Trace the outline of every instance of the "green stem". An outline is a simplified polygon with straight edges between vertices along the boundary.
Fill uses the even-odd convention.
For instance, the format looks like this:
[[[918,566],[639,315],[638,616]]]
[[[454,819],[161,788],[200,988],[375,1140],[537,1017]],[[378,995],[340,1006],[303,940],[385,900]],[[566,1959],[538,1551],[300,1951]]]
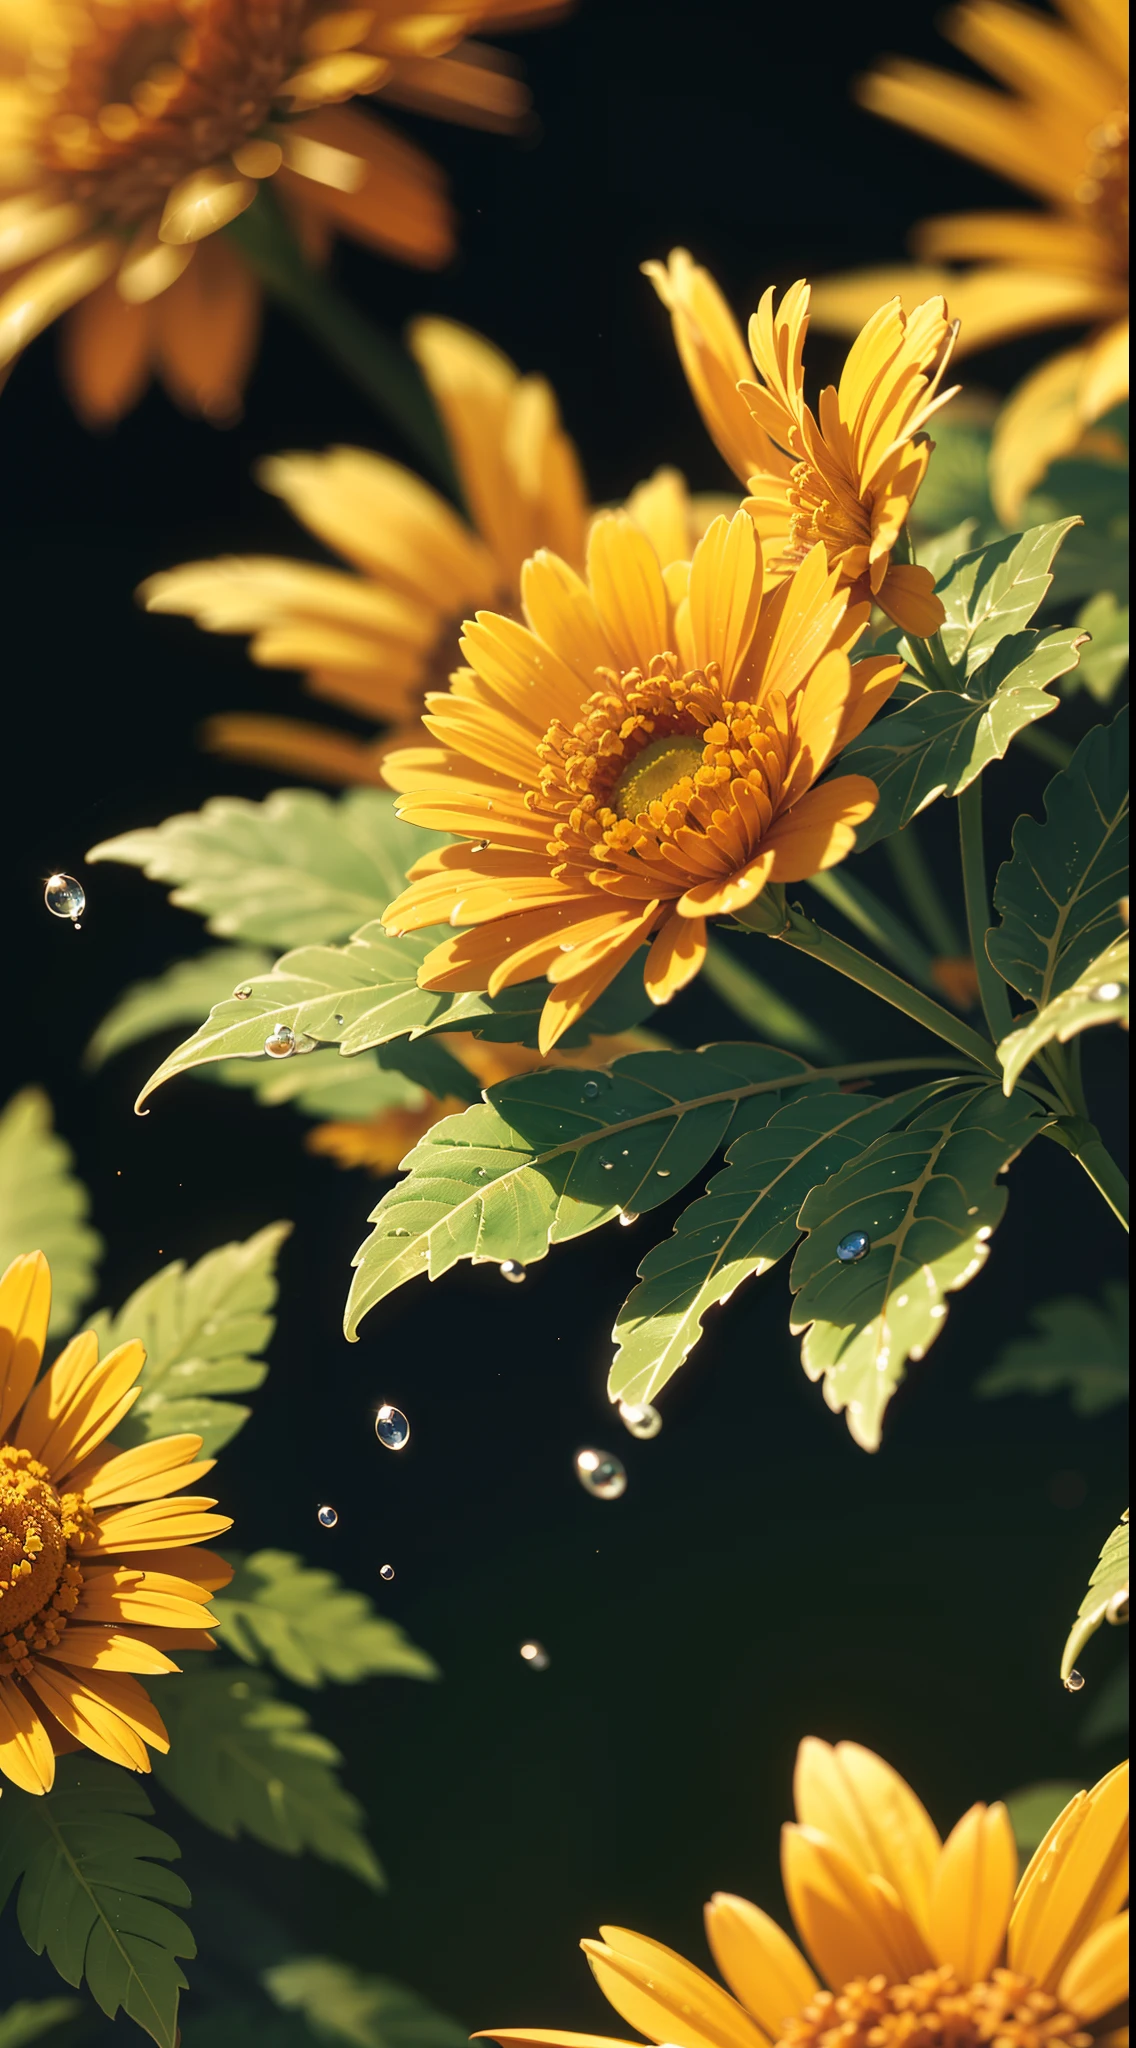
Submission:
[[[1079,1117],[1066,1117],[1047,1127],[1044,1134],[1058,1143],[1076,1159],[1126,1231],[1129,1227],[1129,1195],[1128,1182],[1102,1141],[1096,1127],[1087,1119]]]
[[[1068,766],[1073,757],[1074,749],[1071,745],[1037,726],[1026,726],[1015,735],[1016,742],[1056,771]]]
[[[959,797],[957,804],[964,889],[970,946],[976,969],[983,1012],[992,1038],[998,1044],[1014,1027],[1006,985],[988,957],[985,941],[990,924],[989,901],[983,837],[982,782],[976,777]]]
[[[963,953],[963,942],[942,896],[918,839],[914,821],[903,830],[888,837],[883,843],[894,874],[911,911],[936,954],[941,957],[956,958]]]
[[[829,903],[883,954],[929,989],[934,988],[933,959],[913,931],[864,884],[845,872],[835,870],[819,872],[808,878],[808,886]]]
[[[374,326],[321,274],[308,264],[270,191],[263,186],[254,203],[225,229],[272,298],[288,309],[399,432],[458,503],[461,495],[446,439],[426,386],[413,361],[399,345]]]
[[[836,1061],[843,1057],[842,1050],[824,1031],[799,1011],[769,984],[742,963],[720,942],[710,941],[703,970],[704,978],[720,998],[748,1025],[776,1044],[812,1057]]]

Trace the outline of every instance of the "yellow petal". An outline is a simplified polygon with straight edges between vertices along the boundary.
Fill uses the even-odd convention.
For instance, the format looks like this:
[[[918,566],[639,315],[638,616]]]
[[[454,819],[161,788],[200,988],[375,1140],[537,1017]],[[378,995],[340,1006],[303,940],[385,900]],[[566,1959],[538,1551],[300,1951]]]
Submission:
[[[991,493],[999,516],[1012,525],[1026,497],[1056,458],[1074,449],[1084,427],[1080,406],[1081,381],[1088,362],[1088,349],[1080,347],[1057,354],[1022,381],[1003,408],[997,421],[990,456]]]
[[[83,1488],[91,1507],[154,1499],[177,1490],[213,1469],[214,1460],[192,1462],[203,1442],[200,1436],[186,1433],[141,1444],[132,1449],[100,1459],[88,1478],[86,1468],[80,1468],[74,1475],[72,1483]]]
[[[604,628],[623,670],[639,666],[645,673],[652,659],[666,650],[668,643],[668,601],[660,564],[647,536],[626,514],[601,514],[594,523],[588,541],[588,581]]]
[[[134,1340],[117,1347],[102,1360],[97,1359],[97,1338],[89,1331],[72,1338],[28,1398],[15,1440],[47,1465],[55,1482],[64,1478],[106,1438],[137,1397],[136,1383],[146,1357],[142,1345]]]
[[[36,1654],[75,1669],[104,1671],[108,1670],[159,1675],[177,1671],[179,1667],[160,1650],[113,1625],[85,1625],[72,1622],[56,1647],[48,1647]]]
[[[930,1938],[935,1961],[953,1968],[963,1983],[987,1979],[1001,1956],[1017,1878],[1017,1851],[1006,1807],[999,1802],[988,1809],[977,1803],[957,1824],[943,1847],[932,1883],[930,1907]]]
[[[0,202],[0,272],[45,255],[85,232],[90,223],[89,210],[69,201],[50,202],[38,193],[21,195]]]
[[[312,181],[340,191],[353,192],[360,190],[368,178],[368,167],[363,158],[295,131],[284,134],[282,145],[284,160],[290,169]]]
[[[618,2038],[548,2029],[504,2028],[500,2029],[483,2029],[473,2034],[470,2039],[487,2039],[516,2044],[516,2048],[642,2048],[642,2044]]]
[[[168,193],[158,231],[162,242],[179,245],[193,243],[219,230],[242,213],[255,199],[258,189],[257,181],[244,177],[227,161],[201,167],[179,181]]]
[[[25,1792],[37,1795],[51,1790],[55,1772],[55,1756],[51,1741],[33,1703],[10,1678],[0,1678],[0,1773]]]
[[[674,2048],[767,2048],[766,2037],[731,1996],[693,1965],[662,1944],[620,1928],[603,1927],[603,1941],[584,1940],[581,1944],[601,1990],[623,2019],[656,2042],[674,2044]]]
[[[1019,1884],[1009,1931],[1007,1956],[1010,1968],[1033,1977],[1043,1990],[1054,1988],[1086,1938],[1121,1909],[1128,1889],[1129,1769],[1127,1762],[1119,1765],[1087,1793],[1078,1793],[1058,1818],[1030,1862]]]
[[[814,1974],[790,1937],[766,1914],[745,1899],[717,1892],[705,1908],[705,1923],[708,1942],[716,1964],[734,1994],[774,2040],[782,2037],[786,2020],[804,2010],[820,1988]]]
[[[782,1830],[782,1871],[785,1890],[795,1924],[812,1959],[834,1990],[855,1977],[884,1973],[893,1981],[904,1980],[929,1963],[929,1954],[893,1889],[882,1879],[863,1875],[855,1862],[823,1834],[813,1828],[789,1825]]]
[[[1076,1952],[1061,1978],[1057,1993],[1059,2002],[1083,2021],[1094,2021],[1128,1999],[1129,1991],[1129,1913],[1125,1911],[1097,1928]]]
[[[800,1744],[794,1778],[794,1801],[799,1821],[828,1835],[865,1875],[874,1873],[890,1881],[918,1926],[926,1932],[931,1883],[940,1851],[940,1838],[924,1807],[899,1773],[872,1751],[847,1741],[832,1747],[810,1736]]]
[[[43,1354],[51,1304],[51,1279],[47,1258],[37,1250],[17,1258],[7,1268],[0,1282],[0,1440],[10,1433],[11,1428],[35,1380]]]
[[[83,245],[68,247],[21,272],[0,298],[0,368],[11,362],[38,333],[94,290],[114,271],[123,247],[117,238],[108,236]]]
[[[729,520],[723,517],[714,520],[694,551],[688,588],[689,628],[695,667],[704,668],[711,661],[720,666],[725,694],[731,695],[731,684],[752,643],[762,596],[762,558],[754,525],[748,514],[740,510]]]
[[[160,295],[180,277],[192,260],[195,252],[193,242],[175,246],[159,237],[159,216],[155,215],[151,221],[138,230],[118,269],[116,287],[120,298],[129,305],[141,305]]]
[[[338,51],[316,58],[296,70],[278,89],[278,97],[293,114],[374,91],[391,72],[389,61],[357,51]]]

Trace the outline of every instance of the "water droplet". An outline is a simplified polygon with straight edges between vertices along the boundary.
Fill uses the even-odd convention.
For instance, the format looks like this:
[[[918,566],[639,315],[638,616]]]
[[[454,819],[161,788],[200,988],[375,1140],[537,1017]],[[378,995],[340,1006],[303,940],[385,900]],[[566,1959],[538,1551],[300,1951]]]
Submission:
[[[1078,1692],[1084,1688],[1086,1682],[1082,1673],[1074,1667],[1064,1680],[1065,1689],[1070,1692]]]
[[[233,992],[234,998],[238,1000],[248,1000],[251,996],[252,991],[250,986],[242,986],[236,988]]]
[[[624,1227],[629,1227],[639,1220],[639,1212],[635,1212],[630,1210],[622,1210],[619,1215],[619,1224]]]
[[[295,1035],[291,1027],[281,1023],[264,1040],[264,1053],[272,1058],[287,1058],[296,1052],[296,1042]]]
[[[601,1160],[601,1166],[603,1170],[608,1171],[613,1170],[614,1162],[604,1159],[606,1160]]]
[[[487,838],[480,841],[471,843],[469,849],[470,853],[481,853],[488,849],[491,843]]]
[[[520,1656],[532,1670],[543,1671],[549,1667],[550,1661],[549,1655],[540,1643],[535,1641],[525,1641],[520,1647]]]
[[[657,1169],[656,1172],[658,1178],[666,1178],[670,1177],[670,1169]]]
[[[411,1432],[409,1422],[402,1410],[390,1404],[383,1404],[377,1410],[374,1427],[377,1438],[386,1447],[393,1450],[402,1450],[409,1441]]]
[[[524,1281],[527,1275],[525,1266],[518,1261],[510,1259],[501,1263],[499,1270],[502,1278],[514,1284],[518,1284]]]
[[[1123,992],[1121,983],[1113,981],[1099,985],[1092,993],[1092,1000],[1099,1002],[1106,1002],[1113,1001],[1119,998]]]
[[[585,1489],[595,1497],[604,1500],[615,1500],[625,1492],[627,1481],[626,1471],[620,1460],[612,1454],[591,1448],[578,1451],[575,1462],[577,1476]]]
[[[334,1013],[333,1020],[336,1026],[342,1027],[344,1023],[344,1018],[342,1013]]]
[[[621,1420],[632,1436],[640,1440],[649,1440],[658,1434],[662,1427],[662,1418],[658,1410],[649,1403],[629,1403],[619,1402],[617,1411]]]
[[[842,1263],[852,1263],[857,1262],[867,1255],[871,1247],[871,1240],[864,1231],[853,1231],[841,1239],[836,1247],[836,1259]]]
[[[393,1580],[395,1576],[394,1568],[389,1563],[385,1563],[379,1569],[379,1575],[382,1580],[389,1582]]]
[[[323,1504],[318,1509],[317,1518],[321,1526],[327,1529],[333,1528],[337,1525],[339,1518],[337,1510],[331,1504]]]
[[[592,1100],[598,1097],[600,1091],[598,1082],[592,1080],[587,1080],[583,1086],[583,1099]]]
[[[77,930],[86,904],[85,892],[79,881],[71,876],[56,872],[49,877],[44,887],[44,902],[51,914],[59,918],[70,920]]]

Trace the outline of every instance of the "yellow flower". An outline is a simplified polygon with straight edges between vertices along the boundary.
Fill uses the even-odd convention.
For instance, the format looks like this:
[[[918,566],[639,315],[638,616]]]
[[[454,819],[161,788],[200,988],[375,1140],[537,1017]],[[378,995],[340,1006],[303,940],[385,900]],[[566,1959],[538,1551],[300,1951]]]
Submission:
[[[944,615],[930,572],[892,556],[933,451],[922,429],[955,392],[938,390],[955,339],[942,297],[930,298],[907,317],[896,299],[875,308],[849,352],[838,386],[821,391],[817,417],[804,402],[803,383],[810,289],[802,280],[785,293],[776,313],[772,289],[765,294],[749,324],[750,363],[732,315],[713,279],[679,248],[667,263],[643,266],[669,311],[687,378],[715,443],[752,494],[747,502],[762,538],[768,579],[789,576],[817,541],[855,600],[871,597],[901,628],[922,638],[938,629]]]
[[[441,175],[429,159],[393,131],[341,103],[372,93],[453,119],[513,126],[528,104],[523,89],[494,52],[463,40],[478,27],[546,13],[563,0],[461,0],[443,12],[428,0],[388,0],[360,9],[328,0],[18,0],[0,15],[0,195],[0,270],[17,273],[0,297],[0,373],[40,330],[71,309],[65,348],[66,377],[77,409],[89,423],[111,422],[135,403],[153,369],[183,406],[220,420],[233,416],[256,344],[260,288],[231,245],[216,232],[250,206],[262,181],[271,179],[309,252],[318,256],[340,229],[402,261],[433,268],[453,251],[452,218]]]
[[[551,547],[574,567],[583,567],[589,508],[576,450],[561,426],[555,396],[543,378],[523,375],[487,340],[451,322],[425,318],[414,325],[409,339],[445,425],[470,516],[467,524],[446,500],[412,473],[383,457],[351,447],[275,457],[261,466],[260,478],[320,540],[352,564],[351,572],[275,557],[240,557],[186,564],[150,578],[138,593],[151,611],[188,614],[209,631],[253,633],[252,660],[265,668],[306,668],[312,692],[383,724],[416,726],[427,688],[443,686],[457,658],[460,621],[475,606],[519,613],[521,565],[541,546]],[[233,713],[211,721],[206,737],[215,749],[332,782],[381,782],[386,740],[376,744],[288,718]],[[715,505],[689,499],[678,473],[663,470],[629,499],[630,512],[674,555],[687,555]]]
[[[663,558],[628,513],[601,514],[589,533],[586,580],[546,550],[524,565],[521,583],[526,624],[487,612],[466,625],[461,647],[470,667],[455,673],[450,693],[430,695],[425,723],[439,745],[389,755],[387,779],[403,793],[400,814],[466,840],[426,856],[384,920],[396,933],[443,923],[473,927],[432,950],[419,973],[424,987],[490,991],[544,975],[552,985],[539,1028],[545,1053],[649,938],[644,984],[653,1002],[664,1003],[698,971],[706,950],[705,917],[739,910],[769,882],[796,881],[843,858],[876,801],[875,785],[858,775],[812,785],[890,693],[902,664],[890,656],[851,665],[847,655],[868,620],[816,546],[788,579],[763,591],[762,548],[748,512],[715,519],[688,561]]]
[[[925,1809],[901,1777],[879,1757],[853,1743],[828,1744],[809,1738],[800,1747],[794,1785],[797,1820],[782,1831],[782,1870],[787,1900],[808,1960],[774,1920],[745,1899],[717,1893],[704,1912],[708,1944],[730,1992],[663,1944],[615,1926],[581,1943],[601,1990],[623,2020],[653,2041],[683,2048],[968,2048],[1089,2048],[1104,2021],[1128,1996],[1127,1911],[1128,1766],[1123,1764],[1065,1807],[1015,1888],[1017,1854],[1005,1806],[974,1805],[942,1843]],[[479,2038],[546,2048],[641,2048],[641,2044],[551,2029],[488,2029]]]
[[[210,1646],[208,1596],[232,1576],[222,1559],[192,1547],[232,1526],[209,1498],[174,1496],[212,1469],[213,1460],[194,1462],[202,1444],[197,1435],[177,1435],[118,1453],[104,1441],[134,1403],[145,1354],[139,1342],[123,1343],[100,1362],[93,1332],[73,1337],[50,1369],[39,1378],[52,1289],[47,1261],[38,1251],[15,1260],[0,1281],[0,1773],[31,1794],[51,1790],[57,1754],[84,1746],[137,1772],[151,1769],[146,1744],[165,1752],[169,1741],[154,1704],[134,1674],[163,1674],[178,1670],[166,1649]],[[182,1551],[174,1572],[157,1553]]]
[[[859,83],[859,98],[869,109],[976,161],[1041,201],[1042,211],[980,211],[934,219],[915,230],[914,247],[923,264],[838,277],[816,288],[817,320],[847,330],[884,294],[900,290],[906,303],[931,291],[946,291],[962,321],[961,345],[970,351],[1033,330],[1092,322],[1089,340],[1047,362],[1022,384],[999,424],[992,468],[995,501],[1003,518],[1014,519],[1025,496],[1054,458],[1074,448],[1087,428],[1128,394],[1128,215],[1129,159],[1127,10],[1123,0],[1057,0],[1063,22],[1005,0],[969,0],[946,16],[946,32],[963,52],[999,79],[1004,91],[907,60],[891,59]],[[978,266],[960,273],[937,267],[957,261]]]

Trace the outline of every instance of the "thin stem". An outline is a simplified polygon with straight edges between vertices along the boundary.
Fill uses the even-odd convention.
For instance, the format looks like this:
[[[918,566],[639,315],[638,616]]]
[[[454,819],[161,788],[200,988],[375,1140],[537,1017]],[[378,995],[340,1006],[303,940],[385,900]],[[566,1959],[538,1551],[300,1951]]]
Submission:
[[[808,886],[830,904],[882,953],[929,989],[934,988],[933,960],[914,932],[880,900],[870,888],[844,871],[819,871],[808,879]]]
[[[956,958],[963,953],[963,943],[954,920],[941,894],[917,836],[914,821],[900,832],[891,834],[883,843],[895,876],[910,909],[936,954],[948,958]]]
[[[1044,1134],[1058,1143],[1076,1159],[1125,1230],[1129,1230],[1129,1193],[1128,1182],[1102,1141],[1096,1128],[1089,1120],[1079,1117],[1067,1117],[1046,1128]]]
[[[413,361],[398,344],[374,326],[321,274],[308,264],[271,192],[263,186],[254,203],[225,229],[273,299],[286,307],[394,426],[457,501],[461,496],[446,440],[426,386]]]
[[[1073,757],[1074,748],[1067,742],[1036,726],[1026,726],[1015,735],[1016,742],[1055,770],[1066,768]]]
[[[842,1048],[768,983],[743,964],[720,942],[710,941],[703,970],[704,977],[715,992],[747,1025],[768,1037],[771,1042],[809,1056],[835,1060],[842,1059]]]
[[[963,879],[970,946],[977,974],[982,1008],[991,1037],[998,1044],[1013,1029],[1013,1021],[1006,985],[988,957],[985,940],[990,924],[989,901],[983,839],[982,788],[980,779],[976,777],[957,800]]]

